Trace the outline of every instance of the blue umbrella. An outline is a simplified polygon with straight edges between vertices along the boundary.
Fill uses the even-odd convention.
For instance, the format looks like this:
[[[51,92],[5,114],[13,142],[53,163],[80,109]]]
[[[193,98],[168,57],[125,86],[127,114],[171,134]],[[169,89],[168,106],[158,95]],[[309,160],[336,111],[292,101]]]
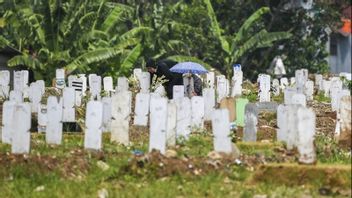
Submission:
[[[208,72],[203,66],[197,63],[193,62],[182,62],[173,66],[170,70],[171,71],[177,73],[188,73],[203,74]]]

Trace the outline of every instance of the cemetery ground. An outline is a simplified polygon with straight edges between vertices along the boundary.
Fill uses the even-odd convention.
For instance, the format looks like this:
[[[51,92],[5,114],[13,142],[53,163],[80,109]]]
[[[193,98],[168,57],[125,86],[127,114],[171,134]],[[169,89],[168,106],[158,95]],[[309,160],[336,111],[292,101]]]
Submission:
[[[82,132],[64,132],[62,145],[48,145],[45,141],[45,135],[35,132],[31,134],[31,152],[27,155],[15,155],[10,153],[10,145],[0,144],[0,197],[57,197],[196,197],[318,197],[322,196],[343,197],[351,197],[351,153],[350,148],[345,148],[334,141],[333,135],[336,122],[336,113],[331,111],[331,107],[323,96],[318,95],[313,102],[308,103],[314,110],[317,116],[316,129],[317,133],[315,142],[318,160],[316,165],[301,165],[297,163],[298,152],[294,151],[288,151],[283,144],[275,142],[276,134],[276,117],[274,113],[260,113],[259,118],[257,143],[245,143],[241,141],[242,135],[242,127],[232,131],[232,140],[237,146],[242,154],[238,157],[227,156],[214,152],[210,122],[206,124],[205,130],[194,130],[188,141],[178,140],[177,146],[169,148],[164,156],[156,151],[148,153],[148,127],[130,126],[130,133],[131,144],[127,146],[120,145],[110,142],[109,133],[103,133],[103,149],[99,151],[91,151],[83,149],[84,136]],[[256,93],[244,94],[249,100],[255,100]],[[277,101],[282,101],[282,95],[273,99]]]

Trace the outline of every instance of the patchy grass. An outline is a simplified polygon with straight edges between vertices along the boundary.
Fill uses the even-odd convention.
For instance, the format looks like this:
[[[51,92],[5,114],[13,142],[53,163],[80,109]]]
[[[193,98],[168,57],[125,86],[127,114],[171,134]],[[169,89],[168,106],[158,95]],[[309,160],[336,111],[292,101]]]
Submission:
[[[315,98],[313,99],[319,102],[323,102],[330,103],[331,101],[331,99],[330,98],[325,96],[324,93],[325,92],[320,92],[322,91],[318,92],[318,94],[313,96]]]

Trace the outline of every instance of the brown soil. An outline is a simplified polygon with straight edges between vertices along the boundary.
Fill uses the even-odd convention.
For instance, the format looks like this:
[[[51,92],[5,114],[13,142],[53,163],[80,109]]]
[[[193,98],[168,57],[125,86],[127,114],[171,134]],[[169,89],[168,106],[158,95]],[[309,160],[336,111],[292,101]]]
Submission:
[[[83,175],[87,173],[89,168],[88,160],[84,156],[84,152],[79,149],[78,150],[70,151],[72,155],[68,158],[58,158],[55,156],[28,155],[17,155],[6,153],[0,153],[0,163],[2,167],[0,174],[2,178],[8,177],[9,169],[18,167],[22,167],[24,176],[29,176],[34,173],[40,173],[44,174],[46,173],[55,172],[64,177],[75,177],[79,175]]]

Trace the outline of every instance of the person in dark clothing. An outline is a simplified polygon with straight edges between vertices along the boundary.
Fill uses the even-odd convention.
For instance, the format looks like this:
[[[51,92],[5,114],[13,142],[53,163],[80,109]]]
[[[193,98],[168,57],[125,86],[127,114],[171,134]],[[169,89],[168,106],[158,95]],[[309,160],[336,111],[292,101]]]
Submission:
[[[166,59],[162,60],[156,62],[155,60],[152,59],[148,60],[146,66],[148,71],[151,75],[151,80],[155,74],[158,77],[166,76],[165,77],[168,81],[163,84],[164,87],[168,98],[171,99],[173,98],[173,86],[176,85],[183,85],[183,81],[182,74],[175,73],[170,71],[170,68],[177,64],[177,62],[170,60]]]

